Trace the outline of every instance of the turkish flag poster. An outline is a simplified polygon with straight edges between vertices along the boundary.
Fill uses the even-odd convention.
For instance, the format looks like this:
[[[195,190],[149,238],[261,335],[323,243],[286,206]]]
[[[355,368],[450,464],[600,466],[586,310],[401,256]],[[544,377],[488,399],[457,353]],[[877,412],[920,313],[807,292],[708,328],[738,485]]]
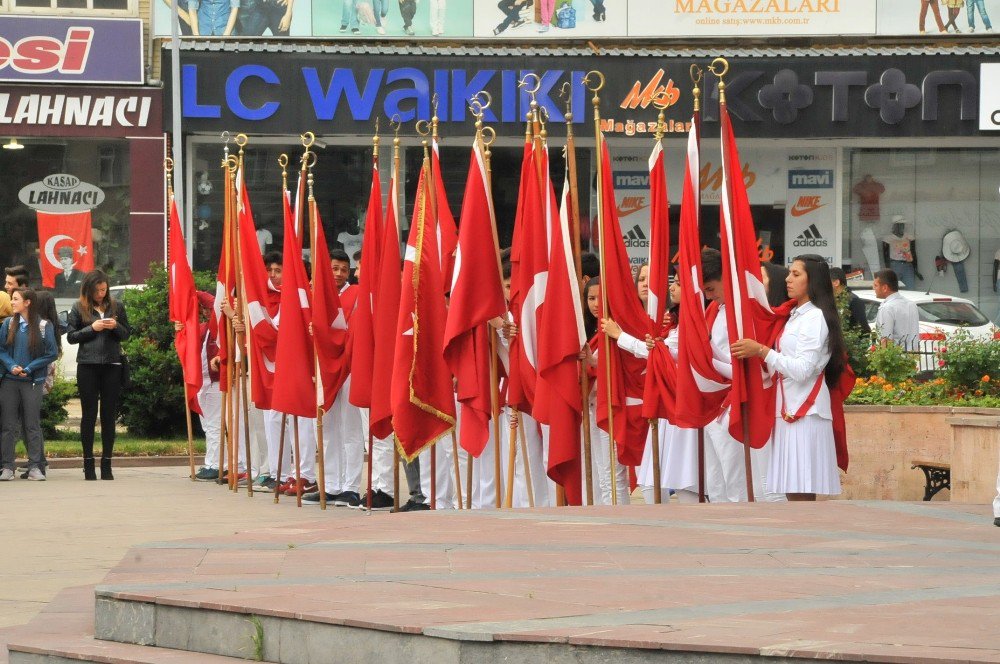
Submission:
[[[41,249],[40,262],[43,286],[54,290],[55,297],[78,297],[83,276],[94,268],[91,211],[69,213],[55,213],[37,212],[39,245]]]

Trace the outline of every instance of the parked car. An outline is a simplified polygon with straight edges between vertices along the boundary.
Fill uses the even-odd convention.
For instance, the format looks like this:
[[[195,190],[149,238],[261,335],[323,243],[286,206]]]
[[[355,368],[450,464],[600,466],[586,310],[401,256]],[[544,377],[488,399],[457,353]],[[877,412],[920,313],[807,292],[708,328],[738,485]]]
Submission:
[[[68,313],[76,299],[70,298],[58,298],[57,302],[59,322],[64,332],[61,344],[62,353],[58,363],[58,368],[60,376],[68,380],[75,380],[77,371],[77,355],[78,345],[69,343],[65,335]],[[125,291],[131,289],[145,289],[145,283],[135,285],[123,285],[111,286],[109,290],[112,297],[119,300]]]
[[[936,370],[937,366],[935,354],[939,343],[945,339],[947,335],[959,330],[965,330],[972,338],[985,340],[1000,339],[1000,329],[968,299],[942,294],[918,291],[900,290],[899,294],[917,305],[920,337],[917,350],[920,354],[920,368],[923,372]],[[871,289],[852,290],[865,304],[866,314],[870,324],[874,330],[876,316],[881,302]]]

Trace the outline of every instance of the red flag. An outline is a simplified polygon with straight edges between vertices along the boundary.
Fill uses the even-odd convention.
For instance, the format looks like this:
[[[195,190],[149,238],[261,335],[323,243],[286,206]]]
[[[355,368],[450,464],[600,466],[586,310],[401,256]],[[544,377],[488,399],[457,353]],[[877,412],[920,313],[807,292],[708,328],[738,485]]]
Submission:
[[[770,311],[761,277],[761,270],[755,231],[748,198],[740,166],[741,163],[726,104],[722,103],[720,107],[723,177],[720,213],[720,230],[726,322],[731,342],[746,338],[757,340],[758,334],[755,323],[755,308]],[[774,409],[767,410],[768,397],[764,384],[762,359],[755,357],[742,359],[732,358],[733,367],[730,397],[730,435],[755,448],[763,447],[770,435],[774,420]],[[745,439],[742,407],[744,403],[749,417],[748,428],[749,438]]]
[[[318,354],[319,376],[317,387],[317,396],[325,411],[329,410],[352,369],[352,345],[349,341],[348,328],[348,314],[344,309],[333,275],[325,234],[315,200],[310,200],[310,213],[314,220],[313,257],[313,302],[312,318],[315,347]]]
[[[294,217],[287,196],[284,201],[284,231],[282,284],[279,314],[280,322],[277,341],[275,382],[282,387],[275,391],[272,398],[272,408],[281,412],[308,418],[315,417],[317,409],[316,387],[314,383],[314,365],[313,342],[307,329],[311,320],[311,301],[308,281],[302,256],[302,245],[295,228]]]
[[[647,314],[649,318],[647,332],[654,337],[665,337],[668,330],[662,323],[669,299],[670,236],[669,229],[669,206],[662,143],[657,141],[649,160],[649,176],[651,223],[648,280]],[[642,413],[645,418],[670,418],[675,411],[676,363],[664,344],[656,343],[649,353],[645,377]]]
[[[395,351],[395,363],[391,385],[392,424],[401,454],[409,461],[426,447],[454,428],[455,407],[451,376],[443,355],[445,318],[446,314],[440,261],[437,253],[436,226],[433,208],[428,161],[425,157],[417,190],[417,198],[414,207],[415,223],[411,225],[404,266]]]
[[[230,362],[229,351],[230,345],[228,320],[223,312],[223,304],[233,305],[233,292],[237,280],[235,224],[233,222],[233,183],[227,172],[224,196],[224,210],[222,239],[213,312],[216,323],[219,352],[218,356],[224,365]],[[219,379],[220,391],[228,392],[230,388],[228,372],[222,368]]]
[[[640,465],[649,426],[648,420],[642,415],[642,403],[645,380],[643,374],[647,362],[620,350],[615,343],[605,344],[602,340],[598,354],[597,417],[598,425],[608,432],[609,410],[614,414],[613,437],[618,446],[618,460],[624,465]],[[606,141],[601,137],[603,226],[600,241],[604,256],[605,270],[602,276],[601,296],[606,299],[608,314],[630,335],[642,339],[649,327],[649,319],[638,298],[621,232],[614,192],[611,162]],[[609,409],[608,397],[609,362],[612,402]]]
[[[526,143],[523,157],[518,202],[511,251],[511,279],[509,308],[519,332],[510,343],[507,391],[507,403],[523,412],[531,413],[534,401],[537,377],[538,310],[544,301],[548,267],[548,241],[539,188],[536,157],[530,143]]]
[[[171,195],[170,205],[168,253],[169,271],[169,317],[171,321],[182,323],[185,327],[179,332],[175,332],[175,347],[181,364],[185,385],[185,393],[191,410],[198,413],[202,412],[197,399],[197,394],[203,383],[201,351],[201,340],[199,332],[199,308],[194,279],[187,257],[186,247],[181,228],[175,200]]]
[[[463,203],[451,294],[445,329],[444,356],[452,373],[456,378],[456,392],[461,408],[460,444],[475,457],[480,456],[488,440],[491,403],[490,362],[488,321],[504,314],[506,306],[497,260],[497,249],[494,231],[494,214],[488,189],[485,161],[480,144],[477,140],[473,147]]]
[[[689,135],[680,214],[678,276],[681,293],[681,301],[678,325],[678,363],[675,414],[672,420],[675,425],[693,428],[704,427],[721,413],[724,399],[728,395],[729,381],[714,368],[709,326],[706,317],[705,299],[702,289],[701,245],[699,228],[700,196],[699,121],[694,117]]]
[[[371,407],[372,402],[374,354],[375,350],[374,311],[379,288],[378,273],[380,262],[383,228],[381,204],[381,190],[377,154],[373,160],[372,181],[363,237],[357,305],[351,317],[351,331],[352,341],[350,403],[360,407]]]
[[[79,296],[79,286],[74,287],[84,274],[94,269],[91,212],[89,210],[75,213],[57,213],[37,212],[39,246],[43,249],[40,263],[43,286],[71,294],[75,297]],[[70,275],[67,279],[64,266],[60,261],[64,256],[72,259]]]
[[[252,402],[260,409],[270,409],[274,383],[277,336],[277,327],[274,321],[278,314],[279,299],[275,298],[271,290],[257,239],[255,226],[243,172],[237,174],[240,256],[240,272],[245,300],[248,337],[249,373]]]
[[[548,459],[548,476],[564,488],[567,504],[582,505],[580,450],[582,407],[578,355],[586,340],[582,316],[582,300],[574,262],[569,223],[571,204],[568,171],[565,176],[561,210],[556,215],[556,202],[547,163],[541,171],[545,180],[543,191],[547,199],[546,214],[549,224],[551,241],[548,277],[539,327],[539,374],[535,415],[538,420],[551,426]]]
[[[378,296],[375,301],[375,308],[373,317],[374,341],[372,384],[381,387],[372,391],[372,401],[370,409],[370,430],[373,436],[382,439],[389,437],[392,433],[392,406],[390,390],[384,388],[391,385],[394,365],[401,292],[401,266],[399,220],[395,173],[390,181],[380,259],[377,269]]]
[[[440,261],[443,278],[443,286],[447,292],[452,283],[455,260],[454,254],[458,243],[458,232],[453,215],[448,204],[443,179],[441,173],[439,147],[436,136],[432,141],[432,170],[434,182],[436,217],[437,251]]]

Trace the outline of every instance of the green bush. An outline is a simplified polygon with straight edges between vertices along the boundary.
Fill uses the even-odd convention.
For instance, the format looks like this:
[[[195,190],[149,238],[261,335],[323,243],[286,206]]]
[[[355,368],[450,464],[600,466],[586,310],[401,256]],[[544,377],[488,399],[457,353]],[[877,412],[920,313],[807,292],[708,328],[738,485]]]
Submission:
[[[44,440],[57,440],[64,434],[57,427],[62,424],[68,419],[68,412],[65,406],[69,400],[77,396],[77,387],[75,381],[67,381],[57,375],[56,379],[50,392],[44,396],[41,411],[41,423]]]
[[[975,339],[964,330],[959,330],[948,336],[938,351],[939,373],[952,388],[972,392],[979,391],[984,395],[1000,395],[1000,341]]]
[[[915,358],[902,347],[892,342],[881,344],[872,345],[868,354],[868,366],[873,374],[893,384],[900,383],[913,377],[917,372],[917,363]]]
[[[123,294],[122,299],[127,311],[132,334],[123,345],[123,349],[128,355],[131,369],[132,385],[122,396],[121,418],[131,435],[144,437],[163,438],[186,435],[183,377],[173,341],[174,337],[173,323],[168,320],[168,282],[166,270],[162,264],[155,263],[150,266],[150,274],[144,289],[130,289]],[[204,290],[214,291],[214,277],[207,273],[195,274],[198,287]]]

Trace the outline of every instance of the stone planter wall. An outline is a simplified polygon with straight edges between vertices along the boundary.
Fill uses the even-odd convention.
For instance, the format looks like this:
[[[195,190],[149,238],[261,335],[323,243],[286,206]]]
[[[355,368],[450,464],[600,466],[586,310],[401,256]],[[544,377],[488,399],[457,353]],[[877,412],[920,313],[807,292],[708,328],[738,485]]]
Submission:
[[[998,450],[1000,446],[1000,411],[993,409],[909,406],[847,406],[845,410],[850,458],[849,471],[841,476],[843,487],[842,499],[919,501],[923,499],[925,481],[923,472],[911,468],[913,460],[918,458],[952,464],[952,487],[960,487],[962,502],[990,502],[992,495],[986,497],[987,487],[995,487]],[[934,500],[949,500],[957,497],[944,490],[935,495]],[[957,443],[959,451],[953,461],[953,448]]]

